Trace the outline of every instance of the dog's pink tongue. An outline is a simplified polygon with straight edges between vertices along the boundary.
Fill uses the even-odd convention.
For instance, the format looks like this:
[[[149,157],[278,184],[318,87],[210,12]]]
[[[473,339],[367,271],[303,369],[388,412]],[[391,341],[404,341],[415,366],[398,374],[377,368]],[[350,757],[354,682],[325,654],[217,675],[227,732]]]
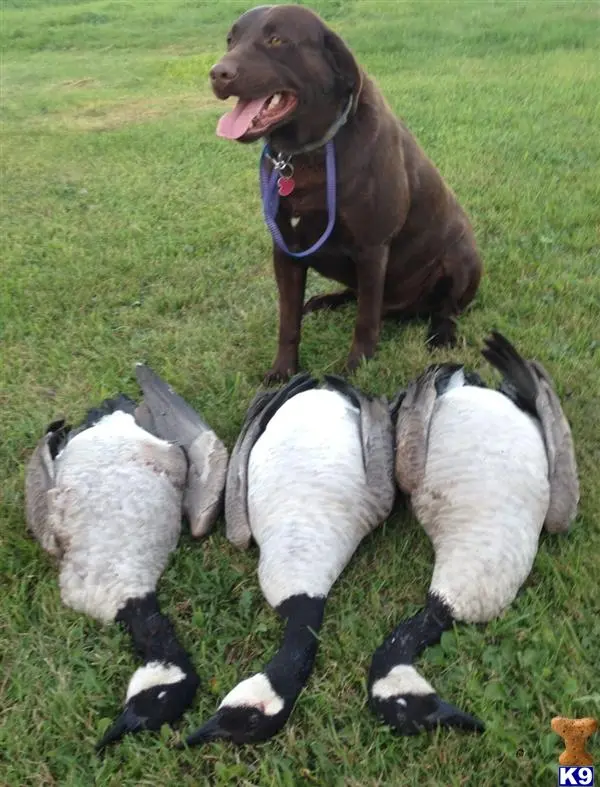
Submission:
[[[271,96],[250,101],[243,101],[240,99],[234,109],[221,117],[218,123],[216,132],[218,136],[230,139],[237,139],[246,133],[255,117],[258,115],[270,97]]]

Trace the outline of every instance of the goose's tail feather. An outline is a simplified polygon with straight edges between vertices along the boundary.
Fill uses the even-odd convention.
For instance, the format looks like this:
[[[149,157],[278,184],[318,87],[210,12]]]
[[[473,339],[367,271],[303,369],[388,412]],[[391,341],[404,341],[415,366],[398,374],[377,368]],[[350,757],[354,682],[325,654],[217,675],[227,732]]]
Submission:
[[[115,397],[105,399],[101,404],[88,410],[79,430],[92,427],[105,416],[120,411],[133,415],[135,410],[136,404],[130,397],[122,393],[118,393]]]
[[[511,343],[500,333],[493,331],[485,340],[485,347],[482,351],[482,356],[504,376],[499,390],[507,396],[521,408],[535,416],[538,416],[536,404],[538,385],[531,367],[527,360],[523,358]]]

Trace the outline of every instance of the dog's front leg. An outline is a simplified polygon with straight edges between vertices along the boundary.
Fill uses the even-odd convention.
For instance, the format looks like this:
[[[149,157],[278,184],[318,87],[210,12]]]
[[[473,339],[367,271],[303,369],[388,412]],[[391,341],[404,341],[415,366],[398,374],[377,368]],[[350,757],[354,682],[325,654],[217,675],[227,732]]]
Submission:
[[[279,327],[277,355],[273,364],[264,377],[264,382],[268,384],[284,381],[298,371],[298,361],[302,314],[306,282],[307,268],[302,262],[297,262],[274,246],[273,258],[275,275],[279,293]]]
[[[352,372],[357,368],[363,358],[370,358],[374,355],[379,337],[381,323],[384,288],[389,254],[389,244],[364,248],[354,255],[357,279],[358,308],[352,344],[346,365],[347,372]]]

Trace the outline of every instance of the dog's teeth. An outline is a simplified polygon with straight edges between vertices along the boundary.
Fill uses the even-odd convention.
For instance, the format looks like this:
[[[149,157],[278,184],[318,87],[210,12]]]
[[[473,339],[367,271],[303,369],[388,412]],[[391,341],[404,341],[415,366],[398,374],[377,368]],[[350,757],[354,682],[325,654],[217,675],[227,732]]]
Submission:
[[[273,108],[277,106],[280,102],[282,98],[281,93],[277,93],[273,95],[269,104],[269,108]]]

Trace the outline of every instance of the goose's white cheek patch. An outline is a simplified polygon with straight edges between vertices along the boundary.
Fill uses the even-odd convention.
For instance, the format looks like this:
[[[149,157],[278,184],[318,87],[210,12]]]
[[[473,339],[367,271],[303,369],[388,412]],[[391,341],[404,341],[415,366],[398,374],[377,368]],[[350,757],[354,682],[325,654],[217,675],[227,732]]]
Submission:
[[[223,700],[219,707],[253,707],[268,716],[273,716],[279,713],[284,707],[284,701],[274,690],[267,676],[263,673],[258,673],[235,686]]]
[[[126,702],[141,692],[148,689],[156,686],[173,684],[185,679],[185,674],[178,666],[159,662],[151,662],[136,670],[129,683],[126,696]]]
[[[421,696],[435,693],[433,688],[412,666],[406,665],[396,665],[390,670],[386,676],[378,680],[373,684],[371,692],[374,697],[384,700],[393,697],[401,697],[403,695],[417,695]]]

